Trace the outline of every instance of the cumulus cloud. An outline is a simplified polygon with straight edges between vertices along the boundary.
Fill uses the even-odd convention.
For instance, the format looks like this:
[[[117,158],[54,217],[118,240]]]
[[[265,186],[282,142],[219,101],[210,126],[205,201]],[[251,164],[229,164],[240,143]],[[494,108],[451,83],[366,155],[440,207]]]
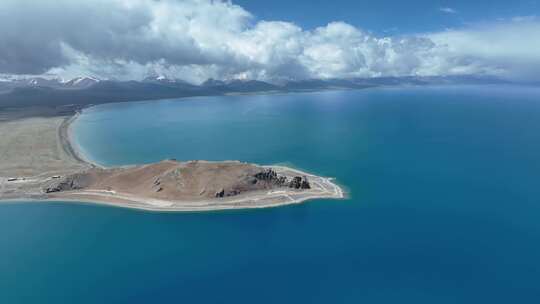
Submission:
[[[481,74],[527,78],[536,77],[540,59],[539,45],[540,24],[537,20],[528,18],[422,35],[379,37],[342,22],[336,22],[311,30],[305,30],[292,23],[276,21],[258,21],[245,9],[228,1],[209,0],[59,0],[53,1],[3,0],[0,11],[0,74],[33,74],[52,73],[67,77],[90,75],[106,78],[129,79],[140,79],[152,72],[193,82],[201,82],[208,78],[227,79],[259,79],[269,81],[283,79],[369,77],[382,76],[471,74]]]
[[[122,0],[86,0],[78,1],[64,0],[50,1],[7,0],[1,6],[0,16],[1,38],[4,43],[0,53],[0,58],[7,58],[0,64],[0,69],[9,73],[38,73],[54,67],[63,66],[73,61],[71,55],[75,54],[87,56],[92,61],[101,61],[112,64],[126,62],[145,64],[163,59],[175,65],[220,63],[226,61],[226,51],[213,48],[215,42],[243,29],[250,14],[239,7],[223,2],[189,0],[184,1]]]
[[[540,80],[540,74],[540,28],[540,24],[537,20],[528,18],[506,22],[473,25],[466,29],[452,30],[430,34],[425,37],[441,47],[438,52],[437,56],[443,59],[438,72],[447,71],[451,73],[480,73],[513,79],[526,80]]]

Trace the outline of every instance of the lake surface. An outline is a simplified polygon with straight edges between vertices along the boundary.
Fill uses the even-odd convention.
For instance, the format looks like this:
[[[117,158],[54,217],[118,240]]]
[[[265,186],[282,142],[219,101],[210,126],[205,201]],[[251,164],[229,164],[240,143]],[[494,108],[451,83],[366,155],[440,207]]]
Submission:
[[[85,110],[74,125],[78,143],[92,160],[108,166],[152,162],[167,158],[221,160],[235,159],[264,164],[284,163],[321,175],[336,177],[351,195],[348,200],[317,200],[301,205],[259,210],[200,213],[154,213],[85,204],[48,203],[0,204],[0,303],[363,303],[540,303],[540,89],[521,87],[465,87],[380,89],[275,95],[210,97],[103,105]]]

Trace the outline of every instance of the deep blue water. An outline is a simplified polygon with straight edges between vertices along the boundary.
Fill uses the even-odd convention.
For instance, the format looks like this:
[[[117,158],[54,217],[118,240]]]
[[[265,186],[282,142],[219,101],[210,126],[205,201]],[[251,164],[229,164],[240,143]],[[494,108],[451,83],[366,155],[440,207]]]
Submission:
[[[80,146],[95,160],[107,166],[156,161],[166,158],[223,160],[234,159],[265,164],[284,163],[326,176],[333,176],[351,193],[348,201],[318,200],[301,205],[259,210],[194,213],[154,213],[83,204],[37,203],[0,205],[0,303],[393,303],[540,303],[540,90],[530,87],[465,87],[381,89],[259,96],[212,97],[105,105],[87,109],[74,125]]]

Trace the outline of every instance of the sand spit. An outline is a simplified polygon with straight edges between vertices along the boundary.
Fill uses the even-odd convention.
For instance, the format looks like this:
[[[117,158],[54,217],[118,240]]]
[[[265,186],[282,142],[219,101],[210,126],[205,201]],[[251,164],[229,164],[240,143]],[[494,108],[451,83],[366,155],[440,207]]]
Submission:
[[[72,142],[70,125],[76,118],[76,116],[29,118],[0,122],[0,149],[0,200],[55,200],[85,202],[156,211],[197,211],[252,208],[261,208],[300,203],[310,199],[327,198],[337,199],[345,197],[342,189],[330,179],[282,166],[262,166],[234,161],[215,162],[199,161],[179,162],[175,160],[166,160],[158,163],[117,168],[104,168],[88,162]]]

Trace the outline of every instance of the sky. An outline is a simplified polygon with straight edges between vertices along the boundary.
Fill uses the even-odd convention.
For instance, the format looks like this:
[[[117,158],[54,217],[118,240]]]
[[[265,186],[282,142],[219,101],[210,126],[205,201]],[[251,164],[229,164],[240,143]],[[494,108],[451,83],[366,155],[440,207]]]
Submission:
[[[91,76],[104,79],[135,80],[158,75],[199,84],[209,78],[228,80],[233,79],[257,79],[271,82],[293,79],[398,76],[427,76],[470,75],[491,76],[520,81],[540,81],[540,0],[506,1],[495,0],[457,1],[420,0],[394,1],[333,0],[329,1],[308,0],[284,1],[235,0],[231,1],[209,0],[1,0],[0,9],[0,75],[21,77],[32,76],[58,76],[68,79],[80,76]]]
[[[295,1],[287,0],[274,0],[270,1],[258,0],[238,0],[233,2],[239,4],[258,18],[266,20],[281,20],[295,23],[306,29],[311,29],[335,21],[342,21],[359,28],[383,35],[388,33],[399,34],[409,34],[443,30],[447,28],[464,26],[468,23],[488,22],[503,18],[512,18],[518,16],[528,16],[540,12],[540,0],[519,0],[515,1],[501,0],[454,0],[450,1],[430,0],[410,0],[406,1],[386,0],[299,0]]]

